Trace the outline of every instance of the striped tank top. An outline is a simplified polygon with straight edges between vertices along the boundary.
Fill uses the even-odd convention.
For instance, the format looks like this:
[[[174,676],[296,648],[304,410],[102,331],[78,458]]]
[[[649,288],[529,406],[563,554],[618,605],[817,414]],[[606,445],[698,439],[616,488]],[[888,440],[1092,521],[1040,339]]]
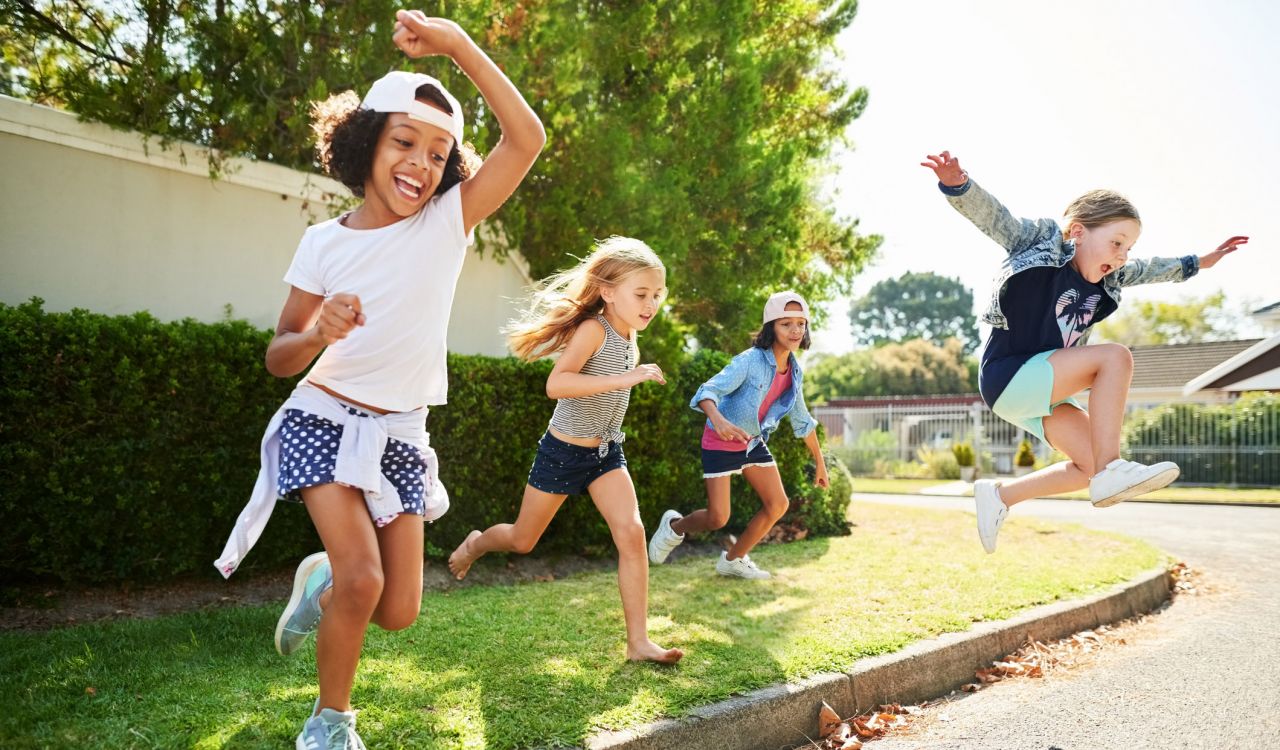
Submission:
[[[549,425],[564,435],[583,438],[600,438],[600,456],[607,454],[610,442],[622,443],[625,439],[621,426],[629,403],[630,387],[579,398],[563,398],[558,400]],[[605,329],[605,339],[598,350],[584,363],[579,373],[592,376],[614,376],[630,371],[636,366],[637,351],[633,342],[624,338],[612,328],[603,315],[596,315],[597,319]]]

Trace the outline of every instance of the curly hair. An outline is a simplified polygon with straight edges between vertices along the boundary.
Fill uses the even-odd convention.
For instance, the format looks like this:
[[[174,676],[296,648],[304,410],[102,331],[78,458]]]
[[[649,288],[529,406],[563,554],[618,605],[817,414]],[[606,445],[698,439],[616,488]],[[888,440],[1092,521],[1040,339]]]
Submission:
[[[370,174],[377,145],[388,118],[388,114],[360,108],[360,100],[354,92],[348,90],[312,104],[312,128],[317,140],[317,155],[324,169],[348,188],[357,197],[364,198],[364,184]],[[482,162],[470,143],[455,143],[451,148],[441,181],[434,194],[439,195],[473,175]],[[428,84],[417,88],[415,97],[452,115],[452,107],[435,87]]]

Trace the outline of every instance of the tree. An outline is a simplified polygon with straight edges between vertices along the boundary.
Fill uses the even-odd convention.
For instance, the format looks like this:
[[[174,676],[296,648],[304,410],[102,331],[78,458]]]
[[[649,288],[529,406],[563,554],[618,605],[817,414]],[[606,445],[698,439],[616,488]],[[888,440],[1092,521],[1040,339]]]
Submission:
[[[1239,337],[1239,319],[1226,309],[1225,292],[1220,291],[1202,298],[1190,298],[1181,303],[1144,301],[1125,302],[1119,311],[1097,325],[1097,339],[1121,343],[1129,347],[1195,343],[1207,341],[1230,340]]]
[[[816,404],[839,398],[973,393],[977,391],[976,368],[972,368],[959,339],[951,338],[939,345],[921,338],[841,355],[818,355],[805,371],[805,397]]]
[[[546,275],[588,251],[593,239],[621,233],[647,240],[669,266],[672,316],[660,317],[645,341],[666,340],[670,349],[682,348],[687,335],[708,347],[737,348],[757,323],[760,305],[772,291],[792,287],[817,304],[844,293],[880,239],[857,234],[857,221],[841,219],[815,190],[833,149],[845,143],[845,129],[866,107],[867,90],[846,86],[830,64],[835,38],[856,16],[856,0],[739,0],[722,3],[689,3],[682,0],[481,0],[428,4],[425,11],[456,18],[519,86],[548,127],[548,148],[481,241],[481,249],[499,254],[518,248],[535,276]],[[83,116],[164,138],[192,140],[229,154],[316,170],[307,123],[309,104],[334,92],[363,87],[390,68],[410,67],[389,42],[396,4],[385,0],[316,0],[306,3],[283,3],[78,0],[74,2],[0,0],[5,19],[0,86],[5,92],[69,108]],[[453,66],[430,60],[420,63],[459,95],[471,123],[467,133],[484,154],[500,135],[473,88]]]
[[[949,338],[958,338],[966,352],[973,352],[978,342],[976,322],[973,313],[973,294],[959,280],[929,272],[919,273],[909,272],[900,277],[877,282],[865,296],[855,301],[850,312],[855,343],[866,346],[877,346],[891,342],[901,342],[918,338],[939,342]]]

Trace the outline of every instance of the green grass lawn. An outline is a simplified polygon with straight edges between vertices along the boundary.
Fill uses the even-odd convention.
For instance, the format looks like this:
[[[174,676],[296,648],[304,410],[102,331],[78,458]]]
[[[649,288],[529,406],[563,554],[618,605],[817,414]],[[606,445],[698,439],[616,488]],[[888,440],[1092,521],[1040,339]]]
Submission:
[[[1002,528],[1000,553],[984,555],[968,514],[854,504],[852,536],[762,547],[752,557],[776,576],[766,583],[718,578],[709,559],[692,559],[653,568],[650,626],[657,641],[685,649],[685,661],[673,668],[625,663],[621,614],[613,572],[592,572],[553,582],[501,587],[475,587],[425,595],[421,619],[407,631],[389,634],[371,628],[354,693],[362,735],[370,747],[505,748],[579,744],[596,729],[630,727],[664,716],[676,716],[739,692],[852,665],[860,658],[899,649],[912,641],[1007,616],[1030,606],[1094,592],[1165,562],[1162,553],[1139,541],[1015,516]],[[0,684],[7,699],[0,720],[0,748],[102,747],[289,748],[316,695],[311,646],[288,660],[275,655],[271,640],[277,606],[218,609],[145,621],[123,621],[44,632],[0,634]]]
[[[1250,489],[1238,489],[1214,487],[1192,487],[1172,486],[1134,499],[1130,501],[1169,502],[1261,503],[1280,504],[1280,488]],[[930,494],[929,489],[949,484],[951,480],[920,479],[888,479],[855,477],[854,482],[854,492],[901,494]],[[1088,499],[1087,489],[1063,496],[1072,499]]]

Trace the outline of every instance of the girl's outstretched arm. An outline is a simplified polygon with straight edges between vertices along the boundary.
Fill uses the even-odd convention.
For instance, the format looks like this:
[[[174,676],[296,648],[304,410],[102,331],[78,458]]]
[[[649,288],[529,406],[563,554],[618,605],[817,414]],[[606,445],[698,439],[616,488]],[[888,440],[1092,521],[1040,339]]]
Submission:
[[[654,364],[642,364],[628,372],[612,376],[583,375],[580,371],[588,359],[599,350],[605,339],[605,329],[597,320],[589,319],[579,325],[554,366],[546,384],[546,392],[549,398],[580,398],[610,391],[626,389],[650,379],[664,385],[665,379],[659,367]]]
[[[1221,244],[1213,251],[1205,255],[1199,257],[1199,266],[1202,270],[1213,267],[1220,260],[1224,257],[1236,251],[1242,245],[1247,243],[1250,238],[1246,236],[1233,236]]]
[[[928,155],[921,165],[931,169],[939,179],[939,183],[950,204],[960,213],[1010,254],[1016,253],[1055,235],[1059,230],[1055,222],[1048,219],[1033,220],[1016,218],[1001,202],[974,182],[960,166],[958,159],[945,150],[937,155]]]
[[[426,16],[423,11],[397,11],[394,41],[409,57],[416,58],[431,55],[448,55],[473,82],[498,121],[501,131],[500,141],[475,174],[461,185],[464,228],[468,233],[481,221],[496,211],[511,195],[527,173],[546,141],[545,131],[539,119],[510,80],[455,22],[445,19]]]
[[[1233,236],[1221,244],[1213,251],[1202,256],[1189,255],[1178,258],[1162,257],[1155,257],[1130,260],[1115,272],[1117,282],[1123,287],[1133,286],[1141,284],[1184,281],[1195,275],[1201,270],[1214,266],[1224,257],[1234,252],[1250,238],[1243,236]]]

